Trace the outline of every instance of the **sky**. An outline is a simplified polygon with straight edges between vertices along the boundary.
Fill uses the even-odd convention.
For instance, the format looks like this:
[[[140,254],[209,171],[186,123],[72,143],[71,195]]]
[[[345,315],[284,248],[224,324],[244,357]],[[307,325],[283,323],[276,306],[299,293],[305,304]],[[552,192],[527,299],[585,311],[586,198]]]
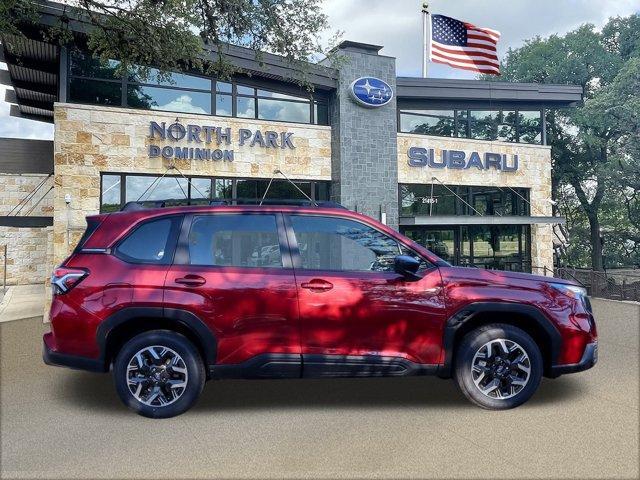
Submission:
[[[611,16],[625,16],[640,12],[640,0],[461,0],[430,0],[429,8],[430,13],[447,15],[483,27],[495,29],[502,33],[498,46],[500,59],[509,47],[516,48],[522,45],[524,41],[537,35],[545,37],[555,33],[563,34],[585,23],[592,23],[601,28]],[[421,0],[324,0],[323,8],[328,17],[330,29],[322,35],[325,44],[336,30],[343,32],[342,39],[385,46],[380,54],[395,57],[398,76],[421,76],[422,64],[422,31]],[[0,84],[0,137],[10,137],[48,139],[53,139],[53,125],[9,117],[9,105],[4,101],[6,88]],[[473,73],[437,64],[429,63],[427,76],[435,78],[475,78]],[[6,69],[6,65],[0,62],[0,69]]]

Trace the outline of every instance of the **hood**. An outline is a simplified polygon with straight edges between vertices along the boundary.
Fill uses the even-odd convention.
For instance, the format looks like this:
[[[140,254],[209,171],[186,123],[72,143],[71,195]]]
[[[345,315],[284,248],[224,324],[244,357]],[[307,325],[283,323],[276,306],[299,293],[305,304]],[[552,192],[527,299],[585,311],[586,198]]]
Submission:
[[[554,283],[572,285],[576,285],[578,283],[567,280],[553,277],[537,275],[519,272],[504,271],[467,267],[455,267],[441,267],[441,270],[447,270],[451,277],[459,277],[494,283],[509,283],[514,281],[524,281],[540,283],[540,282],[549,283]]]

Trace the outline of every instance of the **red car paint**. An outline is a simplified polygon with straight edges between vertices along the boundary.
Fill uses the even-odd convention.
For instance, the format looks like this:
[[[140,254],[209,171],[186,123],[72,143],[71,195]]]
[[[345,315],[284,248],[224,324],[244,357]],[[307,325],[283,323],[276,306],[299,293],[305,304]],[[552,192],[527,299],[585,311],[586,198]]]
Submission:
[[[586,345],[597,341],[595,322],[587,304],[554,288],[551,283],[569,283],[559,279],[516,273],[452,267],[429,251],[395,231],[368,217],[342,209],[304,207],[192,206],[125,212],[89,217],[87,222],[95,227],[79,249],[62,263],[63,268],[84,270],[89,273],[66,293],[54,296],[51,308],[51,332],[44,336],[46,348],[53,353],[102,361],[106,370],[114,354],[103,351],[106,340],[100,337],[100,325],[125,308],[181,309],[192,313],[203,322],[216,340],[215,365],[240,364],[261,354],[368,355],[399,357],[421,365],[443,365],[447,357],[446,330],[448,320],[477,302],[493,302],[505,305],[534,307],[559,335],[560,341],[554,366],[577,364],[581,360]],[[334,272],[288,268],[205,267],[179,264],[130,264],[113,254],[114,247],[140,224],[154,218],[176,215],[225,213],[287,214],[341,217],[363,223],[392,237],[433,264],[418,281],[408,281],[395,272]]]

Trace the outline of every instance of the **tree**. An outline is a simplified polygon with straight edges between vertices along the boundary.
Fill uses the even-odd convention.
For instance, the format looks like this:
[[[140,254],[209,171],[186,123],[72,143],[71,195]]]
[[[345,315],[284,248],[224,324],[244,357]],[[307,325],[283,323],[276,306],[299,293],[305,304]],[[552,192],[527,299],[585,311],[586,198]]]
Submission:
[[[77,7],[67,7],[58,24],[45,32],[49,39],[63,43],[69,40],[70,33],[67,27],[70,19],[79,16],[91,24],[92,28],[88,36],[88,46],[91,52],[105,61],[116,58],[122,62],[120,68],[126,69],[134,65],[156,67],[164,79],[168,79],[168,72],[182,70],[186,68],[198,70],[210,75],[227,78],[238,70],[226,58],[225,53],[229,44],[247,47],[255,51],[257,60],[261,61],[260,51],[267,51],[284,57],[295,71],[295,80],[310,87],[306,79],[307,61],[322,52],[318,34],[327,27],[327,17],[321,12],[320,0],[77,0]],[[25,23],[35,23],[38,17],[38,3],[27,0],[0,0],[0,31],[19,35]],[[149,75],[148,69],[141,72],[142,76]]]
[[[502,80],[519,82],[562,83],[582,85],[585,96],[584,106],[568,110],[552,110],[547,113],[548,136],[552,149],[553,173],[552,177],[554,198],[560,200],[559,205],[569,208],[574,224],[569,226],[572,240],[584,232],[581,221],[587,219],[591,267],[598,270],[604,269],[601,235],[604,230],[607,239],[612,239],[612,258],[625,261],[622,251],[636,255],[635,260],[626,256],[626,262],[640,262],[639,252],[640,204],[638,149],[640,100],[640,16],[633,15],[625,18],[611,18],[600,32],[592,25],[586,24],[563,36],[553,35],[547,38],[537,37],[526,42],[521,48],[509,50],[502,63]],[[570,248],[582,248],[585,244],[579,241]],[[561,195],[574,195],[574,199],[561,199]],[[570,252],[570,258],[579,259],[580,255]]]

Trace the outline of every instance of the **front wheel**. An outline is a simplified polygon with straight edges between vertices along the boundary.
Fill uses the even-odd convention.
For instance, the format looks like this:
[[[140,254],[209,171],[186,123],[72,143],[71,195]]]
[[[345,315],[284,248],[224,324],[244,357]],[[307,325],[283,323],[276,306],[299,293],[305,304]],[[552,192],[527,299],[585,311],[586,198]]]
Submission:
[[[474,403],[484,408],[494,410],[514,408],[526,402],[536,391],[542,378],[543,366],[542,358],[539,348],[531,337],[521,329],[507,324],[490,324],[474,330],[466,334],[457,350],[455,364],[455,379],[463,394]]]
[[[114,362],[113,373],[117,392],[124,404],[141,415],[153,418],[169,418],[183,413],[195,403],[203,388],[205,380],[205,374],[203,362],[196,348],[187,338],[180,334],[165,330],[156,330],[139,334],[127,342],[120,350]]]

